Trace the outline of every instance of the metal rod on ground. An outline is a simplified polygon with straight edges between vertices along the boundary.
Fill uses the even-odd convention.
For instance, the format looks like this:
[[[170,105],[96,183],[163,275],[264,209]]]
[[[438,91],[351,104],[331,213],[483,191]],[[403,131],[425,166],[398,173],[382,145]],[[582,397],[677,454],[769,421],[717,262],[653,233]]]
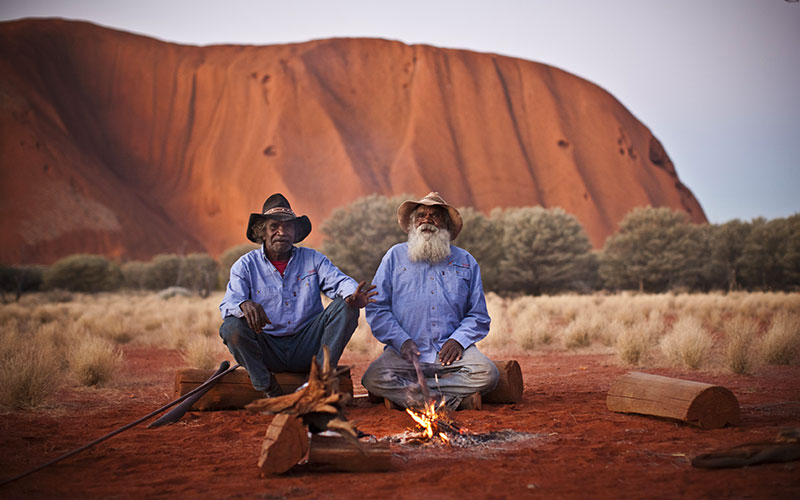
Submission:
[[[130,423],[87,444],[16,476],[1,482],[0,487],[20,479],[94,446],[114,436],[131,428],[165,410],[185,400],[200,391],[207,390],[208,385],[212,385],[225,375],[237,369],[240,365],[234,365],[233,367],[227,368],[230,364],[228,361],[223,361],[217,373],[202,384],[196,388],[171,402],[135,421]]]

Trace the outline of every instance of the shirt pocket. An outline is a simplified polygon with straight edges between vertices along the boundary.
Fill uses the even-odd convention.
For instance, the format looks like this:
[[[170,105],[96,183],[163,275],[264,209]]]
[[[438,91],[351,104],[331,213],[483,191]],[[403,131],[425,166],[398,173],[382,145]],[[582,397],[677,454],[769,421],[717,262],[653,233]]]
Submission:
[[[471,278],[471,269],[459,266],[450,266],[445,270],[443,271],[444,275],[443,277],[445,289],[448,293],[458,297],[466,297],[469,293]]]
[[[311,301],[314,297],[319,295],[320,291],[318,275],[316,270],[302,272],[296,279],[291,289],[291,300],[296,303],[299,301],[307,302]]]

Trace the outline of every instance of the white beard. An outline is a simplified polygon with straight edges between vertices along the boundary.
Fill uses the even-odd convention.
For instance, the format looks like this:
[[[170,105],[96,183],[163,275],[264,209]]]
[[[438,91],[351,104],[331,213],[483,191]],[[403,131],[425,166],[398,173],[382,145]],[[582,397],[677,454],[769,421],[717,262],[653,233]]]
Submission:
[[[429,224],[423,224],[410,230],[408,234],[408,255],[411,262],[427,261],[431,263],[437,263],[447,258],[450,254],[450,236],[449,231],[440,229],[433,225]],[[429,229],[433,232],[426,232],[422,229]]]

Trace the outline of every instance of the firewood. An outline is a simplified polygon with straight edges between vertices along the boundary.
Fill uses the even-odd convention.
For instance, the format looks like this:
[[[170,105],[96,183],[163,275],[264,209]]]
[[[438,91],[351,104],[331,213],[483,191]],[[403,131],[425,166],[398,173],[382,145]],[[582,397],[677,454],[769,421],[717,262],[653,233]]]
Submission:
[[[280,474],[286,472],[304,458],[309,449],[309,440],[307,430],[298,416],[286,414],[278,414],[273,419],[266,432],[258,465],[265,474]]]
[[[617,412],[634,413],[676,419],[702,428],[711,429],[723,427],[727,424],[734,425],[739,424],[739,404],[732,392],[724,387],[693,381],[684,380],[637,372],[630,372],[615,380],[607,394],[607,406],[609,410]]]
[[[499,379],[496,388],[490,392],[482,396],[482,403],[516,403],[522,400],[523,386],[523,378],[521,369],[519,363],[515,360],[503,360],[501,361],[493,361],[499,372]]]
[[[244,369],[240,369],[228,374],[222,379],[206,394],[192,406],[191,410],[241,409],[251,402],[264,397],[263,393],[254,389],[248,375]],[[190,391],[205,381],[213,374],[214,370],[183,369],[177,371],[175,380],[174,393],[176,398]],[[308,380],[308,374],[301,373],[278,372],[274,374],[284,393],[289,395]],[[337,371],[338,391],[344,394],[353,395],[353,386],[349,366],[341,366]]]
[[[311,437],[309,455],[307,464],[309,468],[318,471],[371,472],[387,471],[391,469],[392,453],[387,443],[360,443],[360,447],[356,447],[349,441],[340,437],[316,434]]]
[[[302,417],[313,432],[320,432],[330,430],[337,432],[353,442],[358,447],[357,431],[344,415],[344,407],[351,396],[338,392],[338,372],[331,368],[328,346],[323,346],[324,355],[322,368],[317,364],[316,357],[312,360],[307,383],[295,392],[291,394],[276,397],[259,399],[246,405],[247,409],[254,412],[281,413],[295,414]]]

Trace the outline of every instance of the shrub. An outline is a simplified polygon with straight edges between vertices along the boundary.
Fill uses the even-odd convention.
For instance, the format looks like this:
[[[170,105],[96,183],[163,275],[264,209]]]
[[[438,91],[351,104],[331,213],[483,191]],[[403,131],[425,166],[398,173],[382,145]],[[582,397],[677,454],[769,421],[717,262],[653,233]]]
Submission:
[[[681,287],[696,287],[702,281],[707,245],[703,231],[697,226],[689,224],[687,214],[666,208],[635,208],[621,221],[619,231],[608,238],[600,255],[599,273],[606,287],[612,289],[637,289],[641,292],[659,292]]]
[[[123,360],[121,352],[110,341],[89,335],[82,338],[68,350],[67,358],[70,371],[79,384],[86,386],[101,385],[106,383],[113,377]]]
[[[774,315],[772,322],[761,342],[761,350],[764,361],[768,364],[779,365],[783,365],[790,364],[797,356],[800,351],[800,324],[797,313],[793,314],[787,311],[780,311]]]
[[[682,365],[692,369],[697,369],[706,361],[712,345],[710,337],[697,319],[691,316],[681,316],[674,324],[671,330],[661,339],[660,346],[667,360],[673,365],[678,366]]]
[[[596,281],[596,263],[591,251],[591,244],[583,228],[575,217],[558,208],[526,207],[503,210],[495,209],[490,217],[494,224],[503,228],[503,242],[504,254],[501,264],[501,282],[497,288],[509,292],[519,292],[537,295],[570,291],[587,292],[592,290]]]
[[[160,254],[153,257],[146,269],[146,274],[144,284],[146,289],[153,290],[161,290],[173,286],[179,286],[183,276],[184,267],[182,258],[174,254]]]
[[[79,292],[91,292],[112,291],[119,288],[123,280],[122,272],[118,266],[102,256],[97,255],[77,254],[59,260],[44,273],[44,287],[50,289],[61,289]]]
[[[8,293],[13,295],[15,301],[19,301],[22,294],[26,292],[39,290],[42,285],[44,277],[44,266],[0,266],[0,290],[3,294]],[[3,299],[5,303],[5,296]]]
[[[198,369],[211,369],[217,367],[219,358],[227,351],[219,337],[215,338],[202,335],[195,335],[187,341],[181,353],[184,360],[192,367]]]
[[[62,369],[57,352],[50,345],[13,334],[7,333],[0,338],[0,402],[4,406],[14,408],[29,408],[38,406],[59,388],[62,380]]]
[[[126,288],[136,290],[142,290],[146,288],[149,264],[141,261],[132,261],[122,264],[121,269],[123,276],[123,283]]]
[[[323,253],[346,274],[359,281],[371,281],[386,251],[395,244],[407,240],[406,234],[399,226],[397,220],[397,209],[401,203],[411,197],[403,195],[390,198],[380,195],[371,195],[357,199],[345,207],[335,209],[321,227],[325,237],[322,248]]]
[[[758,324],[750,318],[740,316],[736,316],[725,322],[724,326],[727,342],[725,350],[725,357],[728,368],[733,372],[739,374],[745,374],[749,372],[752,367],[753,362],[752,355],[752,348],[753,342],[758,332]]]

